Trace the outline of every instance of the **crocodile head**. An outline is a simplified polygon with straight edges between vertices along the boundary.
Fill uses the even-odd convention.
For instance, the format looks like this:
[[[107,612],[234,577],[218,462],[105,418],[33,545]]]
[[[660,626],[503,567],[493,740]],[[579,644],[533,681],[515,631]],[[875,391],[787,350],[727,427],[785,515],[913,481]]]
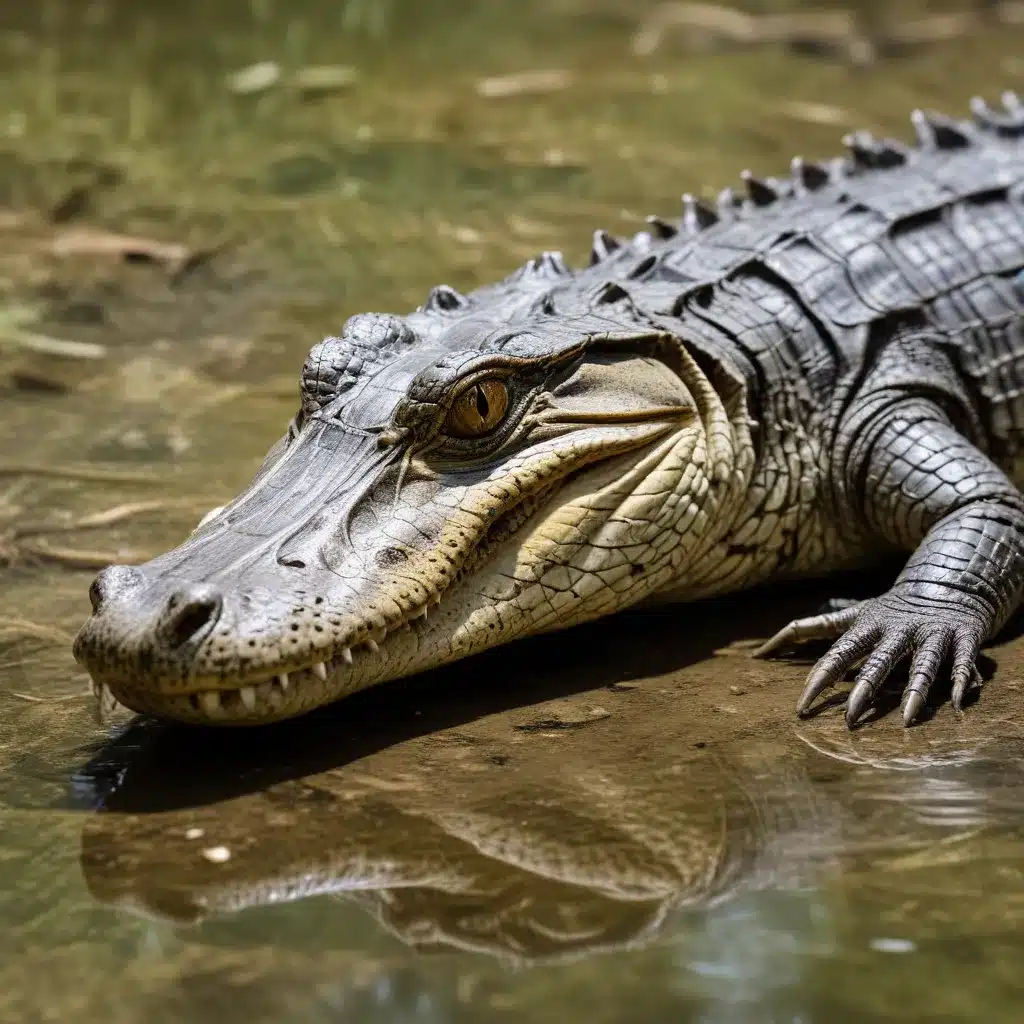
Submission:
[[[619,610],[681,579],[712,542],[713,507],[736,478],[736,422],[680,338],[644,320],[620,288],[558,287],[564,264],[552,255],[527,265],[501,294],[483,289],[466,298],[447,288],[435,289],[428,304],[409,317],[361,314],[312,350],[301,373],[301,409],[244,493],[208,516],[181,546],[139,567],[113,566],[98,575],[91,589],[93,613],[75,640],[75,654],[99,687],[133,710],[202,724],[253,724],[294,716],[381,681],[406,676],[530,634],[567,627]]]

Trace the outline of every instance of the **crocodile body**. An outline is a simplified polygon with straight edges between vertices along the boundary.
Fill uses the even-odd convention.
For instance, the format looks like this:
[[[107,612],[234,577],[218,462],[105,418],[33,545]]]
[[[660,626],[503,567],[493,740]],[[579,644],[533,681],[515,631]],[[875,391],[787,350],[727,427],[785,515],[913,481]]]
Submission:
[[[590,266],[572,271],[557,253],[544,253],[501,283],[463,295],[442,285],[409,317],[363,314],[313,349],[302,372],[302,409],[246,493],[210,515],[181,547],[139,568],[111,567],[92,586],[93,613],[74,649],[99,686],[133,709],[192,721],[246,723],[288,717],[375,683],[429,668],[518,637],[574,625],[647,600],[694,600],[783,577],[822,575],[903,549],[911,558],[889,593],[789,625],[763,651],[817,637],[837,640],[811,674],[799,709],[860,664],[846,716],[854,724],[898,661],[911,660],[903,717],[915,720],[935,679],[948,670],[956,706],[978,678],[974,660],[1019,603],[1024,573],[1024,107],[1009,94],[998,112],[976,102],[969,122],[915,113],[916,146],[854,135],[847,156],[822,165],[795,160],[791,179],[746,182],[745,196],[723,193],[714,211],[687,197],[681,222],[650,221],[650,229],[623,243],[597,231]]]

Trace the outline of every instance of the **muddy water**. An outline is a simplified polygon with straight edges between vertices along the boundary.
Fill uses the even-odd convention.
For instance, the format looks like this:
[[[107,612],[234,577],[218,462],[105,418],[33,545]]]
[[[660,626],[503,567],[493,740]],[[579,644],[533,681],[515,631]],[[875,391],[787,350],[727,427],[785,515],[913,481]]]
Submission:
[[[925,725],[905,733],[890,714],[849,735],[836,708],[801,724],[791,714],[806,665],[752,662],[749,642],[819,603],[827,591],[805,586],[691,608],[656,611],[533,642],[363,696],[306,720],[246,735],[200,732],[123,719],[98,723],[68,642],[86,612],[91,566],[159,552],[249,478],[293,410],[299,365],[309,345],[357,310],[411,308],[438,281],[471,288],[547,247],[581,258],[593,227],[633,231],[648,212],[673,213],[680,191],[719,188],[745,166],[781,173],[793,152],[826,156],[853,126],[904,134],[905,113],[918,103],[963,110],[969,94],[1024,86],[1020,29],[967,26],[961,39],[914,49],[867,71],[773,47],[711,48],[645,3],[230,3],[184,3],[173,17],[143,3],[4,5],[0,25],[0,1020],[671,1021],[1020,1020],[1024,912],[1023,641],[1012,635],[991,650],[983,699],[959,722],[942,706]],[[893,3],[864,19],[883,31],[934,11]],[[270,60],[280,79],[255,89],[270,68],[229,83],[225,75]]]

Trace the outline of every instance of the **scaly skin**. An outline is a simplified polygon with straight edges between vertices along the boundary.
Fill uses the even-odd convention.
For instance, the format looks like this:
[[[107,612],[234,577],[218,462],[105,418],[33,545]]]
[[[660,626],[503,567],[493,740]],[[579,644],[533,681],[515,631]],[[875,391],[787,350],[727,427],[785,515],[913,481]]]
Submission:
[[[100,689],[134,710],[195,722],[251,724],[291,717],[376,683],[421,671],[524,636],[569,627],[647,600],[690,600],[785,576],[829,573],[896,548],[914,553],[892,590],[876,600],[791,624],[764,651],[812,637],[839,637],[810,678],[800,709],[862,662],[847,712],[852,726],[897,663],[912,656],[904,720],[913,722],[945,664],[950,664],[957,706],[974,680],[977,651],[1016,607],[1024,582],[1024,498],[1020,493],[1024,357],[1024,109],[1009,95],[999,115],[977,104],[973,123],[915,114],[918,148],[854,136],[849,159],[820,166],[795,162],[792,182],[748,181],[749,199],[722,194],[717,215],[688,199],[681,225],[659,221],[625,245],[598,231],[590,268],[573,272],[549,252],[498,284],[464,296],[442,286],[410,317],[365,314],[313,349],[302,373],[302,409],[248,490],[206,519],[182,546],[139,568],[111,567],[92,586],[93,615],[76,639],[75,652]]]

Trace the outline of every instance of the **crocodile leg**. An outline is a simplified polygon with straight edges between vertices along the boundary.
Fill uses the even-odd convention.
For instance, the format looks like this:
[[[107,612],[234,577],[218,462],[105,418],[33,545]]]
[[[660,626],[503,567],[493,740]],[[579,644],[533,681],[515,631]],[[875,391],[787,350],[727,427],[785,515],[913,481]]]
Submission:
[[[864,428],[847,472],[863,487],[863,517],[868,528],[891,544],[914,552],[892,588],[885,594],[845,610],[794,622],[764,646],[769,651],[795,640],[842,635],[811,672],[797,709],[803,715],[818,696],[859,663],[860,667],[847,703],[846,720],[851,728],[864,713],[895,666],[911,657],[910,677],[904,695],[903,718],[906,726],[914,722],[945,662],[951,665],[954,707],[959,708],[968,689],[978,678],[975,662],[981,645],[1001,627],[1019,603],[1024,582],[1024,496],[993,462],[958,432],[938,405],[924,399],[900,398]]]

